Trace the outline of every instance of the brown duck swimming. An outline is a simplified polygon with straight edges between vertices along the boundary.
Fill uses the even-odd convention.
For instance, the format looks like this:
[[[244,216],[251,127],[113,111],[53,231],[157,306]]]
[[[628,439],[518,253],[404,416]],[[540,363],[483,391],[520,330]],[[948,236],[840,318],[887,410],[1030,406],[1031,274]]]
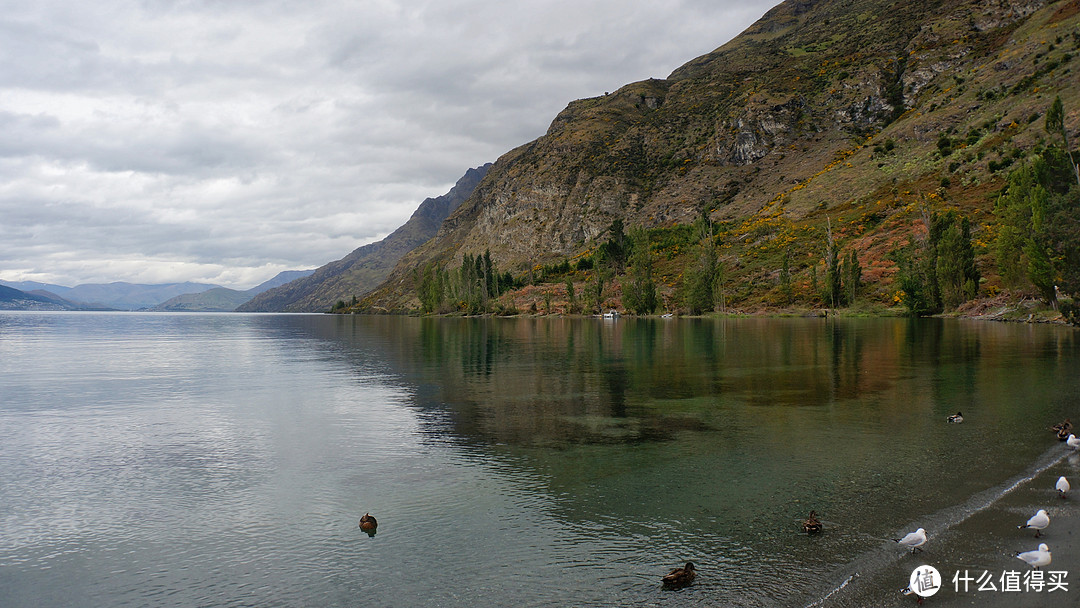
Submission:
[[[376,532],[378,524],[376,518],[367,513],[359,520],[359,528],[368,533],[369,536],[374,536]]]
[[[809,534],[819,533],[822,529],[822,525],[816,516],[816,512],[812,510],[809,514],[808,518],[803,522],[803,530]]]
[[[672,588],[680,588],[690,585],[694,580],[696,576],[695,567],[693,563],[688,561],[684,567],[674,569],[667,575],[662,578],[662,582],[665,587]]]

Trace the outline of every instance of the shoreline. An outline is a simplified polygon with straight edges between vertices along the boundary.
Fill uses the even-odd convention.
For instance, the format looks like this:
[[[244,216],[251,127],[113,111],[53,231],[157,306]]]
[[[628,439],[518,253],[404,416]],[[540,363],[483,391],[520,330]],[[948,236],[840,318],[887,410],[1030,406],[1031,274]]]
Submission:
[[[843,308],[797,307],[760,307],[744,308],[730,307],[724,310],[692,315],[669,310],[654,314],[636,315],[621,310],[616,306],[605,306],[603,310],[617,310],[619,317],[646,319],[662,319],[667,314],[676,319],[775,318],[900,318],[912,317],[904,307],[862,302],[855,306]],[[969,301],[956,310],[917,318],[964,319],[1016,323],[1049,324],[1067,327],[1071,326],[1060,311],[1049,307],[1038,300],[1025,297],[1014,299],[1001,295]],[[555,312],[528,311],[515,308],[513,313],[490,312],[478,314],[466,314],[459,311],[440,313],[424,313],[418,310],[392,310],[381,308],[347,309],[336,311],[324,311],[324,314],[363,315],[396,315],[429,318],[603,318],[603,313],[564,312],[565,303],[555,302]]]
[[[988,505],[963,518],[960,522],[936,534],[930,533],[923,552],[898,556],[892,546],[891,563],[869,574],[853,573],[836,589],[821,598],[806,604],[806,608],[904,607],[917,605],[916,596],[904,596],[900,590],[907,587],[911,572],[922,565],[934,566],[942,578],[940,591],[924,600],[923,605],[945,607],[974,606],[996,608],[1035,608],[1080,605],[1080,454],[1061,443],[1062,454],[1029,479],[1019,481]],[[1025,589],[1023,582],[1032,569],[1014,554],[1036,549],[1040,543],[1046,543],[1052,555],[1052,563],[1042,569],[1044,581],[1050,581],[1051,572],[1065,572],[1058,576],[1067,589],[1053,591]],[[1037,539],[1029,529],[1017,529],[1039,509],[1046,509],[1052,522]],[[1060,475],[1069,479],[1074,488],[1065,499],[1059,497],[1053,486]],[[1015,577],[1020,591],[1002,591],[1002,577]],[[881,554],[886,548],[878,548],[871,552]],[[965,591],[964,577],[971,577]]]

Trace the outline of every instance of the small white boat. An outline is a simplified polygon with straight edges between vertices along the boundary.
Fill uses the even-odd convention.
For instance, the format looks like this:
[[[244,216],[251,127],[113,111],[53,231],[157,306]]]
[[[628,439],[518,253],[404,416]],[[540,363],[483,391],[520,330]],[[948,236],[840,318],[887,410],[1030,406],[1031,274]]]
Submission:
[[[620,315],[618,311],[614,309],[610,309],[609,311],[603,313],[603,319],[617,319]]]

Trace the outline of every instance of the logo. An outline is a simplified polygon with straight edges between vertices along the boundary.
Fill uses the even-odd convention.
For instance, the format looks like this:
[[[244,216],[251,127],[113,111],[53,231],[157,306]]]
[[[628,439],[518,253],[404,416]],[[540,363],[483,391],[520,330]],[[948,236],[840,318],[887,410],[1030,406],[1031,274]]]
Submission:
[[[909,589],[917,595],[924,598],[929,597],[935,594],[940,590],[942,582],[941,575],[937,569],[928,565],[922,565],[915,569],[912,573],[909,580]]]

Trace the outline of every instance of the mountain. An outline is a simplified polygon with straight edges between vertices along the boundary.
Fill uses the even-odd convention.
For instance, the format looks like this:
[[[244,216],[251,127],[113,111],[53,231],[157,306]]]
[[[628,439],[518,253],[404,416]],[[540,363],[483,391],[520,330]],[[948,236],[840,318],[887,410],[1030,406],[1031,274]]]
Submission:
[[[970,223],[984,294],[1004,288],[989,243],[995,231],[994,201],[1006,182],[1008,170],[1053,141],[1042,120],[1057,95],[1065,103],[1064,130],[1074,142],[1080,115],[1080,66],[1074,58],[1080,47],[1080,3],[1076,0],[941,0],[902,2],[891,0],[786,0],[729,43],[676,69],[669,77],[628,84],[612,94],[571,102],[552,122],[546,134],[501,156],[467,200],[443,222],[434,238],[402,257],[385,282],[360,303],[365,310],[414,310],[419,307],[415,270],[433,263],[450,268],[489,249],[496,267],[530,279],[534,268],[591,255],[606,241],[615,222],[655,230],[651,243],[661,295],[672,308],[694,249],[688,226],[705,214],[715,232],[726,302],[745,310],[773,304],[785,279],[795,300],[811,306],[822,304],[814,288],[825,275],[826,249],[857,253],[866,299],[888,306],[903,296],[894,283],[898,267],[893,253],[905,243],[922,238],[934,214],[953,210]],[[544,293],[563,295],[562,280],[533,292],[533,307]],[[565,275],[580,287],[594,278],[586,271]],[[618,303],[619,278],[604,297]]]
[[[3,281],[2,284],[25,292],[36,291],[44,291],[64,299],[77,306],[88,309],[138,310],[148,308],[175,296],[209,290],[219,286],[192,282],[161,284],[135,284],[123,282],[115,282],[107,284],[82,284],[72,287],[32,282],[13,282]]]
[[[63,298],[72,288],[64,286],[30,281],[20,281],[16,282],[8,281],[0,281],[0,285],[2,285],[22,291],[27,293],[35,291],[44,291]]]
[[[179,295],[204,291],[219,287],[215,285],[189,282],[162,284],[135,284],[124,282],[114,282],[106,284],[82,284],[72,288],[62,296],[68,299],[121,310],[139,310],[151,307],[159,303]]]
[[[0,310],[82,310],[86,308],[65,300],[54,294],[42,291],[27,292],[0,284]]]
[[[204,291],[177,296],[150,308],[151,311],[196,312],[230,312],[259,294],[268,290],[311,275],[315,270],[305,270],[301,271],[285,271],[280,273],[273,278],[251,289],[242,291],[221,287],[217,287]]]
[[[444,219],[466,200],[491,167],[490,163],[467,171],[445,195],[424,200],[407,222],[381,241],[360,247],[344,258],[318,268],[311,275],[258,295],[239,307],[237,311],[258,312],[305,312],[326,311],[338,301],[347,301],[365,295],[381,283],[401,257],[434,236]]]

